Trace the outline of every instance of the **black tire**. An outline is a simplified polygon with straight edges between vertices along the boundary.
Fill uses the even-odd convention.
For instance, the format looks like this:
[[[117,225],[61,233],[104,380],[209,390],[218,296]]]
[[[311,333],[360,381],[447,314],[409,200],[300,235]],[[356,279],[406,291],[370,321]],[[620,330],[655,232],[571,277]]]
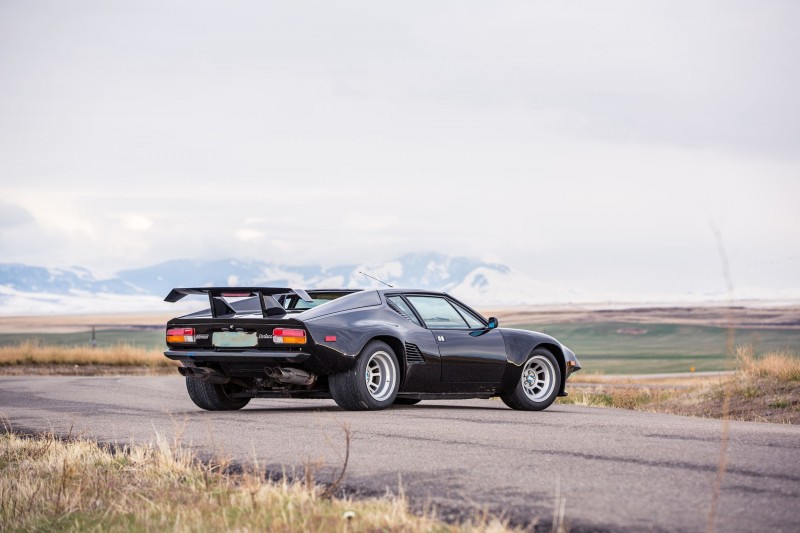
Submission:
[[[538,411],[546,409],[554,402],[560,390],[562,378],[560,367],[556,358],[550,351],[544,348],[536,348],[531,353],[523,366],[520,377],[513,390],[501,396],[502,401],[508,406],[516,410]],[[542,386],[538,386],[540,379],[543,383]]]
[[[250,398],[232,398],[227,395],[234,388],[230,385],[213,384],[189,377],[186,377],[186,387],[190,397],[197,406],[203,409],[211,411],[236,410],[241,409],[249,403]]]
[[[396,398],[399,387],[399,367],[395,353],[387,344],[379,341],[372,341],[366,345],[359,355],[355,365],[348,371],[329,376],[329,388],[334,401],[345,410],[380,410],[392,405]],[[370,392],[367,383],[367,376],[368,366],[373,376],[378,375],[379,383],[371,382],[378,389],[374,392]],[[381,379],[379,374],[375,374],[376,367],[378,373],[384,371],[385,377]],[[369,364],[374,360],[375,364]]]
[[[422,401],[421,399],[405,398],[396,398],[394,402],[395,405],[413,405],[417,404]]]

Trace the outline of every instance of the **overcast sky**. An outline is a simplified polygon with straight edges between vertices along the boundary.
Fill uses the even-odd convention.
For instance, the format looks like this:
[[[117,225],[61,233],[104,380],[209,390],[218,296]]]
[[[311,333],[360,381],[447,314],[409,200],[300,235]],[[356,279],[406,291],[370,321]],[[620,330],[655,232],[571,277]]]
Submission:
[[[432,250],[503,262],[539,280],[570,287],[631,295],[725,289],[713,227],[722,234],[736,287],[790,292],[800,290],[800,68],[800,1],[462,2],[264,2],[111,2],[0,0],[0,261],[56,266],[83,265],[102,275],[178,257],[260,259],[290,264],[379,262],[408,252]]]

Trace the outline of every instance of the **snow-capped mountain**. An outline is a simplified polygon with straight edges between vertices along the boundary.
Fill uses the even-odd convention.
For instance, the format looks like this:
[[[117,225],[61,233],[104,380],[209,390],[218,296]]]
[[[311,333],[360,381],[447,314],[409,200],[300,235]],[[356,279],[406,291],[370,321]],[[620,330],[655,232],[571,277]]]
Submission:
[[[0,286],[17,291],[26,292],[41,292],[57,294],[68,294],[75,291],[85,291],[101,293],[128,294],[134,294],[141,293],[141,290],[119,278],[96,280],[88,269],[78,267],[51,269],[14,263],[0,265]]]
[[[436,253],[408,254],[395,260],[374,264],[345,265],[325,268],[316,265],[308,266],[295,266],[256,261],[221,260],[211,261],[174,260],[140,269],[120,271],[116,277],[124,283],[150,294],[163,295],[176,286],[282,286],[314,288],[363,288],[377,286],[381,284],[358,272],[364,272],[397,287],[409,287],[440,290],[446,290],[462,282],[472,272],[479,268],[487,269],[502,274],[510,272],[505,265],[487,263],[463,257],[451,257]]]
[[[181,286],[283,286],[307,288],[360,288],[377,287],[382,285],[359,272],[364,272],[397,287],[416,288],[447,291],[473,305],[514,305],[560,301],[566,296],[541,285],[501,264],[489,263],[465,257],[453,257],[435,253],[406,254],[385,263],[346,265],[324,268],[320,266],[296,266],[258,261],[218,260],[172,260],[148,267],[121,271],[109,279],[97,279],[85,268],[54,269],[18,264],[0,264],[0,315],[71,312],[125,312],[149,310],[169,311],[171,307],[161,301],[171,288]]]

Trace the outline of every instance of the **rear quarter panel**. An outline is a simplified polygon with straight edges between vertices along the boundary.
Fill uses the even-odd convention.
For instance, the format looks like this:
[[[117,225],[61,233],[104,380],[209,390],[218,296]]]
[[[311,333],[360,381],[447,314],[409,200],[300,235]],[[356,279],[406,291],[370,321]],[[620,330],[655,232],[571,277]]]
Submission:
[[[402,369],[403,381],[400,390],[412,390],[416,392],[436,392],[440,387],[440,360],[438,346],[431,331],[416,325],[401,317],[393,311],[381,305],[375,307],[347,310],[303,321],[314,341],[318,360],[326,365],[325,373],[334,373],[348,370],[354,365],[359,354],[369,342],[376,337],[395,340],[389,344],[395,352]],[[405,342],[415,344],[423,355],[424,363],[404,364]],[[335,337],[336,341],[325,341],[326,337]]]
[[[329,373],[345,371],[352,367],[358,354],[371,339],[378,336],[388,336],[403,340],[405,336],[398,324],[392,323],[391,318],[380,306],[376,307],[348,310],[309,319],[303,321],[311,336],[319,353],[320,359],[327,365]],[[335,336],[335,341],[325,339]]]

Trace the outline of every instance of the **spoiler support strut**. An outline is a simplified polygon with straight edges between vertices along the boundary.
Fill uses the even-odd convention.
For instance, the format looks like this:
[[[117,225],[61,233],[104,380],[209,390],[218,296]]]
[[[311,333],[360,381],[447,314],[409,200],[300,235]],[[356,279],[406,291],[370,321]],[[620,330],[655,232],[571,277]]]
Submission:
[[[285,287],[204,287],[200,288],[173,288],[167,296],[164,301],[174,303],[189,295],[208,295],[212,317],[216,318],[221,314],[236,313],[224,299],[225,296],[246,297],[258,296],[263,318],[264,317],[286,314],[286,310],[280,304],[275,297],[275,295],[290,293],[295,294],[308,303],[313,301],[305,290]]]

